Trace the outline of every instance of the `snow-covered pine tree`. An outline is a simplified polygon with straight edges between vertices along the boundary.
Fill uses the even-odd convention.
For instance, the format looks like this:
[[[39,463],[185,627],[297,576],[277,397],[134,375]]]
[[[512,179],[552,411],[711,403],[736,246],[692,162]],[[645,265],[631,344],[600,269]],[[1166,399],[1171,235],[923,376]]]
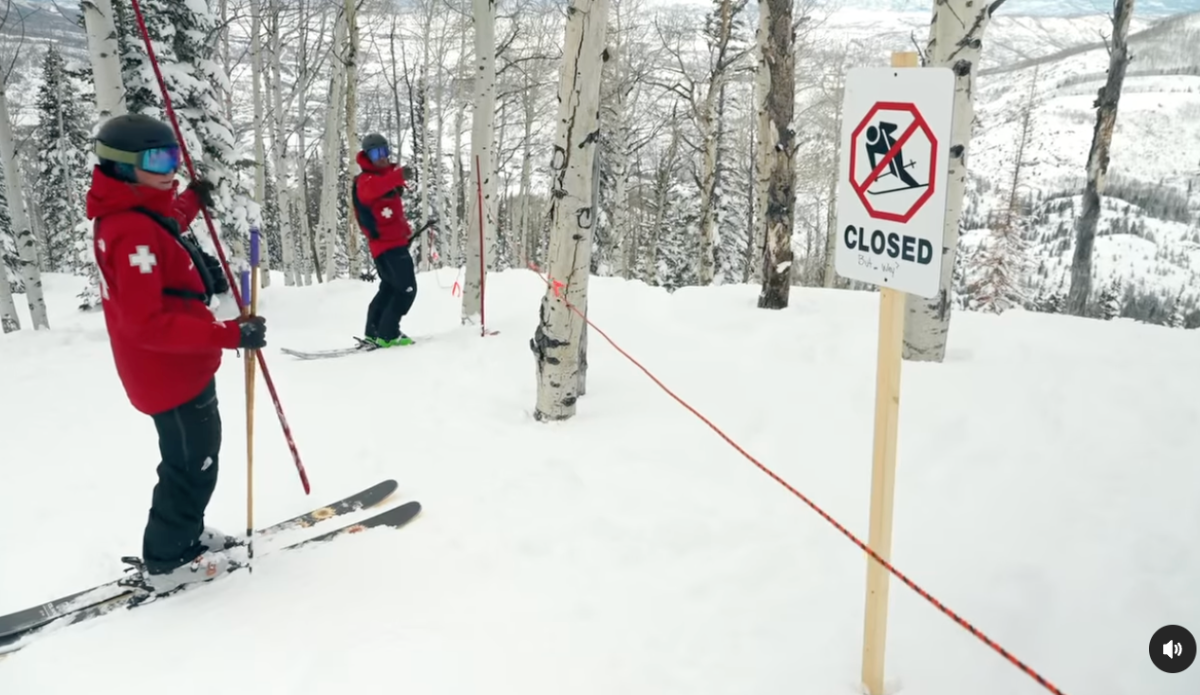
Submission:
[[[42,214],[45,232],[41,256],[44,270],[51,272],[86,274],[90,256],[81,256],[77,251],[83,247],[75,237],[77,227],[84,218],[84,200],[88,178],[87,156],[89,140],[82,103],[77,97],[66,72],[64,60],[55,43],[49,43],[43,65],[43,79],[36,98],[39,126],[34,135],[39,154],[37,180],[34,193]],[[86,235],[88,227],[83,224],[82,228]]]
[[[1100,293],[1097,303],[1096,312],[1099,318],[1108,321],[1112,320],[1120,316],[1122,312],[1122,287],[1119,277],[1114,277],[1110,284]]]
[[[754,124],[753,111],[748,111],[744,103],[753,100],[752,90],[746,85],[730,82],[725,85],[718,109],[722,115],[718,145],[718,185],[714,199],[720,233],[715,253],[716,272],[714,282],[718,284],[741,282],[747,274],[748,259],[746,253],[753,231],[751,216],[754,198],[740,192],[752,193],[754,186],[751,152]]]
[[[1048,283],[1042,299],[1039,303],[1039,311],[1046,313],[1057,314],[1061,313],[1065,310],[1066,294],[1065,274],[1060,280],[1058,286],[1053,289],[1048,289]]]
[[[1180,291],[1176,296],[1171,307],[1171,312],[1167,320],[1166,325],[1171,328],[1185,328],[1186,308],[1183,296],[1183,291],[1182,287]]]
[[[261,210],[248,191],[251,184],[241,174],[254,163],[235,142],[232,125],[225,117],[221,91],[228,83],[228,77],[215,59],[219,37],[217,17],[206,1],[141,0],[140,6],[186,145],[196,167],[198,176],[217,184],[215,208],[210,212],[234,274],[248,267],[247,259],[249,228],[253,224],[261,225]],[[123,65],[129,111],[168,120],[152,67],[131,9],[123,7],[116,11],[120,24]],[[203,249],[216,255],[208,231],[194,226],[193,232]]]

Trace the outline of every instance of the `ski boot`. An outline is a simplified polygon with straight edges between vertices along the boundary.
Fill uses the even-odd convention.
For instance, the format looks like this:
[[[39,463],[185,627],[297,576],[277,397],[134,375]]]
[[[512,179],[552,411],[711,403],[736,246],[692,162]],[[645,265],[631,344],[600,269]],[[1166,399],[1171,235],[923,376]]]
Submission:
[[[124,571],[130,575],[118,580],[118,585],[133,590],[133,595],[127,605],[131,609],[187,589],[195,585],[209,582],[248,566],[248,552],[242,545],[219,550],[207,550],[190,561],[174,567],[164,568],[149,568],[139,557],[127,556],[120,559],[129,566]]]

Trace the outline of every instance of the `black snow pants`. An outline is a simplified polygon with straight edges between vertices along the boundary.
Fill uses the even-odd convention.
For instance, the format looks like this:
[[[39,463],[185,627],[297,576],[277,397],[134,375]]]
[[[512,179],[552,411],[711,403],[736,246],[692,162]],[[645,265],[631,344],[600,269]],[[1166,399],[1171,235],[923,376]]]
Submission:
[[[143,541],[143,560],[150,572],[164,572],[193,560],[202,550],[199,540],[204,527],[204,515],[217,483],[219,453],[222,437],[222,427],[214,378],[197,397],[171,410],[152,416],[159,438],[161,461],[157,469],[158,481],[153,490],[151,507]]]
[[[387,340],[394,340],[400,336],[400,322],[412,307],[417,293],[417,287],[414,260],[409,247],[405,246],[387,250],[374,260],[379,278],[379,287],[375,296],[369,305],[366,326],[366,337]]]

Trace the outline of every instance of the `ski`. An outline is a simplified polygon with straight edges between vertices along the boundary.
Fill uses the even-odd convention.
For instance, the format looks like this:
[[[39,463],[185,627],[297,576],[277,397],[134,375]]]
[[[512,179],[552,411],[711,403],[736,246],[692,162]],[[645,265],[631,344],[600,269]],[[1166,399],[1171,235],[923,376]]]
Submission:
[[[0,637],[0,657],[19,650],[30,644],[28,638],[46,631],[56,630],[107,615],[121,608],[134,608],[152,604],[177,594],[187,592],[233,574],[246,565],[238,565],[212,580],[184,585],[166,594],[153,596],[146,600],[133,600],[141,593],[122,587],[116,587],[121,593],[87,603],[77,604],[69,611],[47,619],[27,628]],[[402,528],[418,516],[422,510],[421,502],[413,500],[365,519],[316,536],[292,543],[264,554],[268,556],[277,552],[285,552],[329,542],[338,538],[376,528]]]
[[[26,609],[0,617],[0,651],[9,636],[21,634],[79,610],[128,594],[128,589],[119,585],[119,579]],[[386,480],[323,507],[312,510],[255,531],[255,539],[270,537],[282,532],[309,527],[317,523],[379,505],[388,499],[398,487],[396,480]]]
[[[352,337],[358,344],[352,347],[336,348],[306,351],[289,348],[280,348],[281,353],[303,360],[328,359],[392,348],[382,348],[375,344],[359,337]],[[430,340],[426,335],[420,338],[413,338],[414,343],[397,347],[410,347]]]
[[[307,528],[332,518],[342,516],[380,505],[392,496],[398,487],[398,482],[389,479],[323,507],[310,511],[261,529],[256,529],[255,534],[256,539],[303,528]]]

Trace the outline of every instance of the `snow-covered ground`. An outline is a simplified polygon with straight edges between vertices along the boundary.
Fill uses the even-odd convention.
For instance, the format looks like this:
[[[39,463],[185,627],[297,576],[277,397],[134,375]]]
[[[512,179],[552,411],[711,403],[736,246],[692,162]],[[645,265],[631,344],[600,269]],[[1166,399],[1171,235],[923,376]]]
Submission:
[[[405,330],[431,340],[413,348],[314,362],[293,361],[277,348],[335,346],[358,329],[374,286],[355,282],[264,290],[260,308],[271,326],[267,358],[314,485],[304,497],[264,387],[258,386],[255,509],[263,524],[338,498],[387,476],[401,482],[397,498],[421,499],[425,514],[405,530],[372,532],[312,550],[261,559],[255,571],[131,613],[124,612],[52,634],[0,662],[3,695],[318,694],[337,692],[708,695],[858,694],[866,560],[861,551],[667,396],[593,331],[590,339],[588,392],[571,422],[533,423],[534,367],[528,346],[544,284],[529,271],[508,271],[488,283],[489,339],[459,325],[452,273],[421,276],[421,294]],[[1200,690],[1200,665],[1176,676],[1157,672],[1146,654],[1152,632],[1171,622],[1200,633],[1200,557],[1195,552],[1200,439],[1200,332],[1013,311],[1000,317],[957,313],[946,363],[904,366],[893,560],[902,571],[1071,695],[1193,695]],[[877,298],[871,294],[796,288],[785,312],[755,310],[756,287],[684,289],[673,295],[618,280],[595,277],[588,315],[596,324],[744,447],[861,537],[867,536]],[[158,457],[152,423],[128,406],[114,373],[101,317],[73,311],[78,278],[46,277],[53,331],[0,335],[0,614],[115,577],[121,554],[137,553]],[[896,580],[892,582],[887,665],[891,693],[907,695],[1033,695],[1044,690]],[[231,353],[218,378],[225,425],[222,477],[208,521],[234,532],[245,524],[244,401],[240,361]]]

